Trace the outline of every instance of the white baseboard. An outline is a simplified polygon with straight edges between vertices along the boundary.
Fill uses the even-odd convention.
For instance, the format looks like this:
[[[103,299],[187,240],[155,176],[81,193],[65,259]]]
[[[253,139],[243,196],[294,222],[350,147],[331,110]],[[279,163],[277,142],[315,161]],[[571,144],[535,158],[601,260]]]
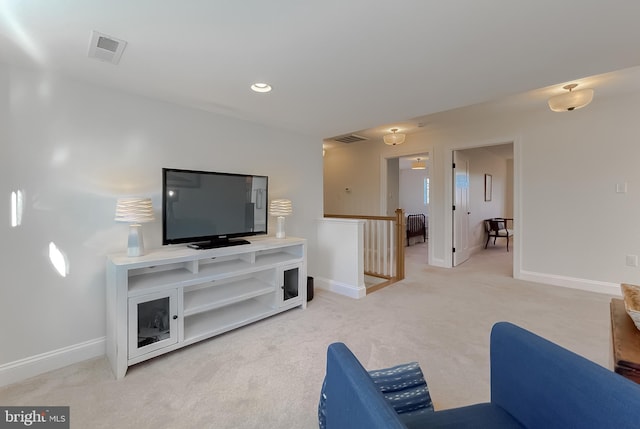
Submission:
[[[5,364],[0,365],[0,387],[22,381],[34,376],[70,365],[85,360],[101,356],[105,354],[106,338],[103,337],[33,356]]]
[[[445,260],[440,258],[432,258],[432,259],[429,264],[429,265],[437,267],[447,268],[451,268],[451,266],[446,264]]]
[[[593,292],[617,296],[621,296],[620,284],[608,282],[604,282],[549,274],[533,272],[521,270],[517,278],[523,280],[541,283]]]
[[[358,299],[366,296],[366,288],[364,284],[360,286],[342,283],[328,279],[320,277],[315,277],[315,286],[321,289],[325,290],[349,297]]]
[[[482,251],[485,250],[483,245],[475,245],[470,248],[470,254],[473,255]]]

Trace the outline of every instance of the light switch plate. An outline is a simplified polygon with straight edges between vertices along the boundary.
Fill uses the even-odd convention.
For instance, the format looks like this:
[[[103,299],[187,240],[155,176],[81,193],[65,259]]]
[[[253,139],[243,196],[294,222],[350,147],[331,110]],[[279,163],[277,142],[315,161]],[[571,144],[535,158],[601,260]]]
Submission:
[[[616,184],[616,192],[619,193],[626,193],[627,191],[627,184],[626,182],[624,183],[620,183]]]

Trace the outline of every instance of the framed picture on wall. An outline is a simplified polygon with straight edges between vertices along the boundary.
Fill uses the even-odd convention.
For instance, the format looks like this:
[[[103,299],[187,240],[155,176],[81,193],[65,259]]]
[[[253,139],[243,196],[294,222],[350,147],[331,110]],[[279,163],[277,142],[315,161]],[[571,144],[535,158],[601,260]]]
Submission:
[[[484,191],[484,200],[487,201],[491,201],[492,199],[492,175],[490,174],[485,174]]]

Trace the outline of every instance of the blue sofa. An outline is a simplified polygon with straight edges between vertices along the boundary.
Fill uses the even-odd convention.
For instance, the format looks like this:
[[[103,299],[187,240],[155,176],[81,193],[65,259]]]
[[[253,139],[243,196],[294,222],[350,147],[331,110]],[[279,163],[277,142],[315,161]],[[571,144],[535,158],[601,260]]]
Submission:
[[[331,344],[328,349],[324,391],[326,425],[327,429],[480,428],[592,429],[611,428],[640,428],[640,385],[626,379],[621,376],[528,331],[506,322],[498,322],[492,329],[490,338],[491,386],[491,402],[429,413],[407,418],[396,413],[373,382],[367,372],[347,347],[341,343]]]

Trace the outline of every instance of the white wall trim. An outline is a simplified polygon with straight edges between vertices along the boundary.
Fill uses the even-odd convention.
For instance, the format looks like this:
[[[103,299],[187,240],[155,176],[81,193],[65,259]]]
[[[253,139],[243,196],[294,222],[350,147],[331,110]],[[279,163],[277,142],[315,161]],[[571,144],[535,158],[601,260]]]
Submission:
[[[446,268],[451,268],[446,262],[444,259],[440,258],[433,258],[429,260],[429,265],[437,267]]]
[[[314,281],[315,287],[349,297],[357,299],[363,298],[366,294],[366,289],[365,285],[352,285],[335,281],[328,279],[320,277],[316,277]]]
[[[469,249],[469,251],[471,255],[477,254],[484,250],[484,245],[476,244],[478,245],[471,246]]]
[[[557,275],[520,270],[518,279],[534,282],[541,283],[593,292],[617,296],[621,296],[620,284],[614,283],[583,279]]]
[[[5,364],[0,365],[0,387],[19,382],[31,377],[89,359],[101,356],[105,354],[106,346],[106,337],[102,337],[37,355],[29,357]]]

